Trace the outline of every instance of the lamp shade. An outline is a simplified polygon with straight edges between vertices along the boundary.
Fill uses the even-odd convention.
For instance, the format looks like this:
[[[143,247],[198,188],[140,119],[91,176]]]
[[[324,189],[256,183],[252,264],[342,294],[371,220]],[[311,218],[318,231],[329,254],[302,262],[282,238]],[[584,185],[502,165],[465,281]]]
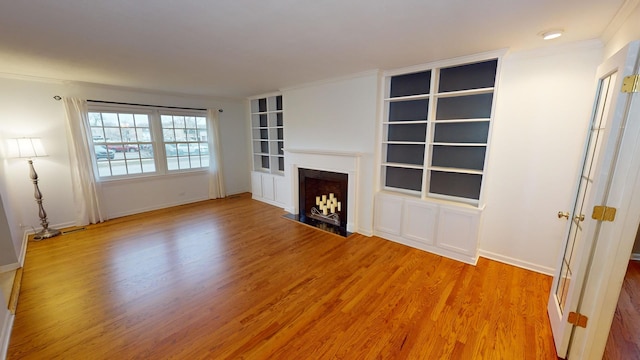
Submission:
[[[16,138],[12,139],[8,139],[8,157],[17,158],[30,158],[48,156],[43,146],[40,138]]]

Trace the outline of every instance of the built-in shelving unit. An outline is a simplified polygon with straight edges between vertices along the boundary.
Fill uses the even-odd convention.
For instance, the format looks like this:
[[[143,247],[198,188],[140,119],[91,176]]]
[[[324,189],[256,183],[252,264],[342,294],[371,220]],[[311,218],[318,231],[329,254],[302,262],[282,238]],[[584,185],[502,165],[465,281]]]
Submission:
[[[261,98],[251,99],[250,102],[252,141],[254,171],[257,171],[274,174],[284,174],[284,133],[282,95],[276,95]]]
[[[381,146],[381,187],[375,198],[374,234],[381,237],[471,264],[475,264],[478,256],[478,241],[484,207],[482,184],[485,172],[499,65],[500,54],[495,52],[433,64],[389,71],[385,75]]]
[[[289,191],[285,177],[284,138],[284,124],[283,97],[279,94],[258,96],[249,99],[250,124],[251,130],[253,161],[252,182],[252,198],[277,206],[283,207],[288,203]]]
[[[383,170],[383,185],[385,189],[398,191],[423,197],[438,197],[475,204],[479,204],[492,111],[494,88],[496,79],[498,58],[448,67],[433,68],[415,72],[387,76],[387,96],[385,100],[385,118],[383,122],[383,157],[381,163]]]

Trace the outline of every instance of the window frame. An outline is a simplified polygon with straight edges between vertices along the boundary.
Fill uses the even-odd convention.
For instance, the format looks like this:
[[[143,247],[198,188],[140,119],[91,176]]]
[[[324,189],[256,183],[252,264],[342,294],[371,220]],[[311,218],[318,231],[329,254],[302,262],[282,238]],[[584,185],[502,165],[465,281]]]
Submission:
[[[155,106],[116,104],[108,104],[96,102],[87,104],[87,132],[86,136],[92,163],[96,175],[96,179],[102,182],[119,181],[151,177],[174,176],[184,174],[204,173],[209,171],[211,160],[212,140],[211,138],[210,121],[207,117],[207,111],[184,109],[167,108]],[[94,147],[98,145],[109,145],[106,141],[95,144],[89,120],[89,113],[96,113],[136,114],[144,114],[148,116],[149,122],[149,128],[151,139],[150,143],[153,147],[152,158],[155,165],[155,171],[138,173],[100,176],[98,165],[98,161]],[[209,163],[204,166],[193,168],[169,170],[162,125],[161,120],[161,115],[205,117]],[[139,144],[140,142],[130,144]],[[121,143],[114,143],[118,145]]]
[[[422,199],[441,200],[480,207],[484,206],[484,193],[492,133],[502,61],[505,51],[501,50],[474,55],[386,71],[382,73],[382,89],[380,119],[378,170],[378,189],[383,191],[402,194]],[[439,171],[439,166],[433,165],[432,157],[435,146],[441,146],[434,140],[436,124],[449,124],[467,122],[471,121],[484,122],[488,122],[487,139],[483,146],[485,150],[482,170],[468,171],[460,171],[459,174],[478,174],[483,177],[480,180],[480,187],[478,199],[434,193],[430,191],[432,171]],[[417,165],[398,164],[387,161],[388,144],[393,144],[394,140],[389,140],[389,127],[395,123],[389,119],[390,103],[411,100],[428,100],[427,116],[425,120],[413,121],[405,121],[404,126],[408,123],[426,125],[426,135],[424,141],[396,142],[407,145],[422,145],[424,149],[424,158],[421,164]],[[439,92],[440,69],[479,63],[492,60],[497,60],[494,86],[490,88],[481,88],[472,90],[450,91]],[[491,93],[493,97],[489,117],[485,119],[472,119],[468,120],[458,119],[453,121],[449,120],[436,119],[437,103],[439,99],[450,97],[482,94]],[[428,94],[400,96],[391,97],[391,77],[418,73],[430,71],[430,82]],[[387,168],[395,168],[414,169],[422,171],[420,191],[391,186],[387,186]],[[480,146],[476,144],[469,146]]]

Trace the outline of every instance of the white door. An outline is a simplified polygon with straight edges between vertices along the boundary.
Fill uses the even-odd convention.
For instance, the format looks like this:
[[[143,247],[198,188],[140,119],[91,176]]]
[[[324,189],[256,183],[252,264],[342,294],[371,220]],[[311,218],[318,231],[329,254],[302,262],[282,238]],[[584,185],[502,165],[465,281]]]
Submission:
[[[598,84],[591,123],[586,143],[582,169],[578,182],[575,199],[570,212],[560,211],[557,217],[566,218],[568,222],[562,255],[557,264],[548,304],[548,311],[558,356],[565,358],[574,326],[568,322],[570,315],[572,319],[577,317],[579,307],[586,273],[592,257],[592,249],[597,240],[601,221],[592,218],[594,205],[605,205],[609,191],[610,181],[615,168],[620,139],[626,118],[627,101],[621,90],[624,77],[636,72],[636,61],[638,57],[638,43],[632,43],[608,60],[598,68]]]

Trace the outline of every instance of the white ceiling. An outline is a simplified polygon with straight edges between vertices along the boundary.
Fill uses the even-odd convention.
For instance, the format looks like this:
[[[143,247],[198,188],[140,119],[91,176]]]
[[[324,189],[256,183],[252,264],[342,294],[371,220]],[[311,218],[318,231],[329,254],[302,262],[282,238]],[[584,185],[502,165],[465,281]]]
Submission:
[[[390,69],[503,48],[528,49],[562,43],[599,38],[627,0],[299,0],[117,0],[101,1],[79,0],[2,0],[0,6],[0,73],[23,75],[208,96],[245,97],[313,81],[375,69]],[[560,39],[544,42],[537,34],[549,28],[563,28],[567,33]]]

